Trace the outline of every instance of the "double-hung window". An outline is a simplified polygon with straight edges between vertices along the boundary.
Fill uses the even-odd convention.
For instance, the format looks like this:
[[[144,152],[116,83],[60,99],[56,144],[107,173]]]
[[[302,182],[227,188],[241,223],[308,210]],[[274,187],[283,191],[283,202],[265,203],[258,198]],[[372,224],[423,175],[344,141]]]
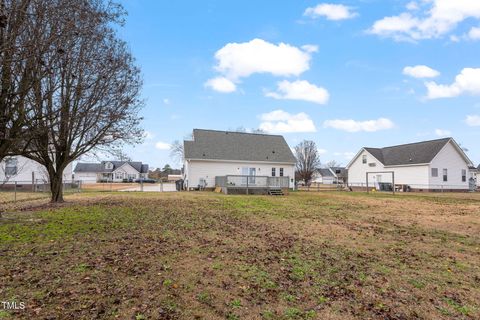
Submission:
[[[447,169],[443,169],[443,181],[446,182],[448,181],[448,171]]]

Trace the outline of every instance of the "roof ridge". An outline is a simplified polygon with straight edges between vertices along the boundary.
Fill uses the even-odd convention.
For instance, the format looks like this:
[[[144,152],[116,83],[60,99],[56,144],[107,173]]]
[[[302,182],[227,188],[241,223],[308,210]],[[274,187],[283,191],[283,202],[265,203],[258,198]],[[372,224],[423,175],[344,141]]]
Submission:
[[[371,148],[374,149],[378,149],[382,150],[384,149],[397,147],[404,146],[413,145],[423,143],[439,141],[444,140],[449,140],[447,141],[454,139],[451,137],[447,137],[445,138],[441,138],[437,139],[420,141],[411,143],[402,144],[390,146],[378,148]]]
[[[283,135],[277,134],[262,133],[244,132],[233,131],[225,130],[204,129],[195,128],[193,130],[216,132],[227,133],[243,134],[254,135],[274,136],[283,137]],[[192,141],[190,140],[183,140],[186,141]]]

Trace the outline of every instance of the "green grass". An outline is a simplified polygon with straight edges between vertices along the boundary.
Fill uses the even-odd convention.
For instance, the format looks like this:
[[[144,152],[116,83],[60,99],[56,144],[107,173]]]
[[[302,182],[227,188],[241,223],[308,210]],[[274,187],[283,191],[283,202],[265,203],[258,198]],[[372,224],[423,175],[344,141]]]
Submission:
[[[22,212],[9,211],[0,222],[0,251],[5,258],[0,260],[0,286],[3,297],[27,302],[28,307],[23,313],[2,312],[0,316],[23,319],[44,318],[52,315],[62,319],[66,312],[73,318],[168,319],[315,319],[348,317],[353,319],[380,318],[434,318],[445,319],[480,318],[480,291],[477,285],[480,268],[478,257],[480,245],[479,202],[472,198],[464,201],[456,196],[442,196],[440,200],[432,196],[343,193],[297,193],[284,197],[250,196],[228,196],[211,193],[187,193],[169,194],[145,193],[123,194],[91,193],[72,196],[66,205]]]

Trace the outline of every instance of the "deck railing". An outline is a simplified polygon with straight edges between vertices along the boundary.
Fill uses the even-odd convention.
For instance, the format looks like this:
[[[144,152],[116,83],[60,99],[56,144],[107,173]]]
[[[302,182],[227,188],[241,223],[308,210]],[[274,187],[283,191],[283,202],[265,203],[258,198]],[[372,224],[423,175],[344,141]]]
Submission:
[[[241,175],[227,175],[225,176],[215,176],[215,187],[238,188],[289,188],[289,176],[277,177],[263,176]]]

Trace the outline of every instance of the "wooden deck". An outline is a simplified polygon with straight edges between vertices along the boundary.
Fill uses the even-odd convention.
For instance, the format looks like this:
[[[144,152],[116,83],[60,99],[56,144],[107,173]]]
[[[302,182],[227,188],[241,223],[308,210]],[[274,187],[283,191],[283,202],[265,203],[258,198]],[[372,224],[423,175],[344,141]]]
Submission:
[[[226,176],[219,176],[215,177],[215,187],[220,187],[223,193],[228,194],[268,194],[272,190],[284,190],[284,192],[288,192],[290,178],[288,176],[284,177],[255,176],[239,175],[228,175]]]

